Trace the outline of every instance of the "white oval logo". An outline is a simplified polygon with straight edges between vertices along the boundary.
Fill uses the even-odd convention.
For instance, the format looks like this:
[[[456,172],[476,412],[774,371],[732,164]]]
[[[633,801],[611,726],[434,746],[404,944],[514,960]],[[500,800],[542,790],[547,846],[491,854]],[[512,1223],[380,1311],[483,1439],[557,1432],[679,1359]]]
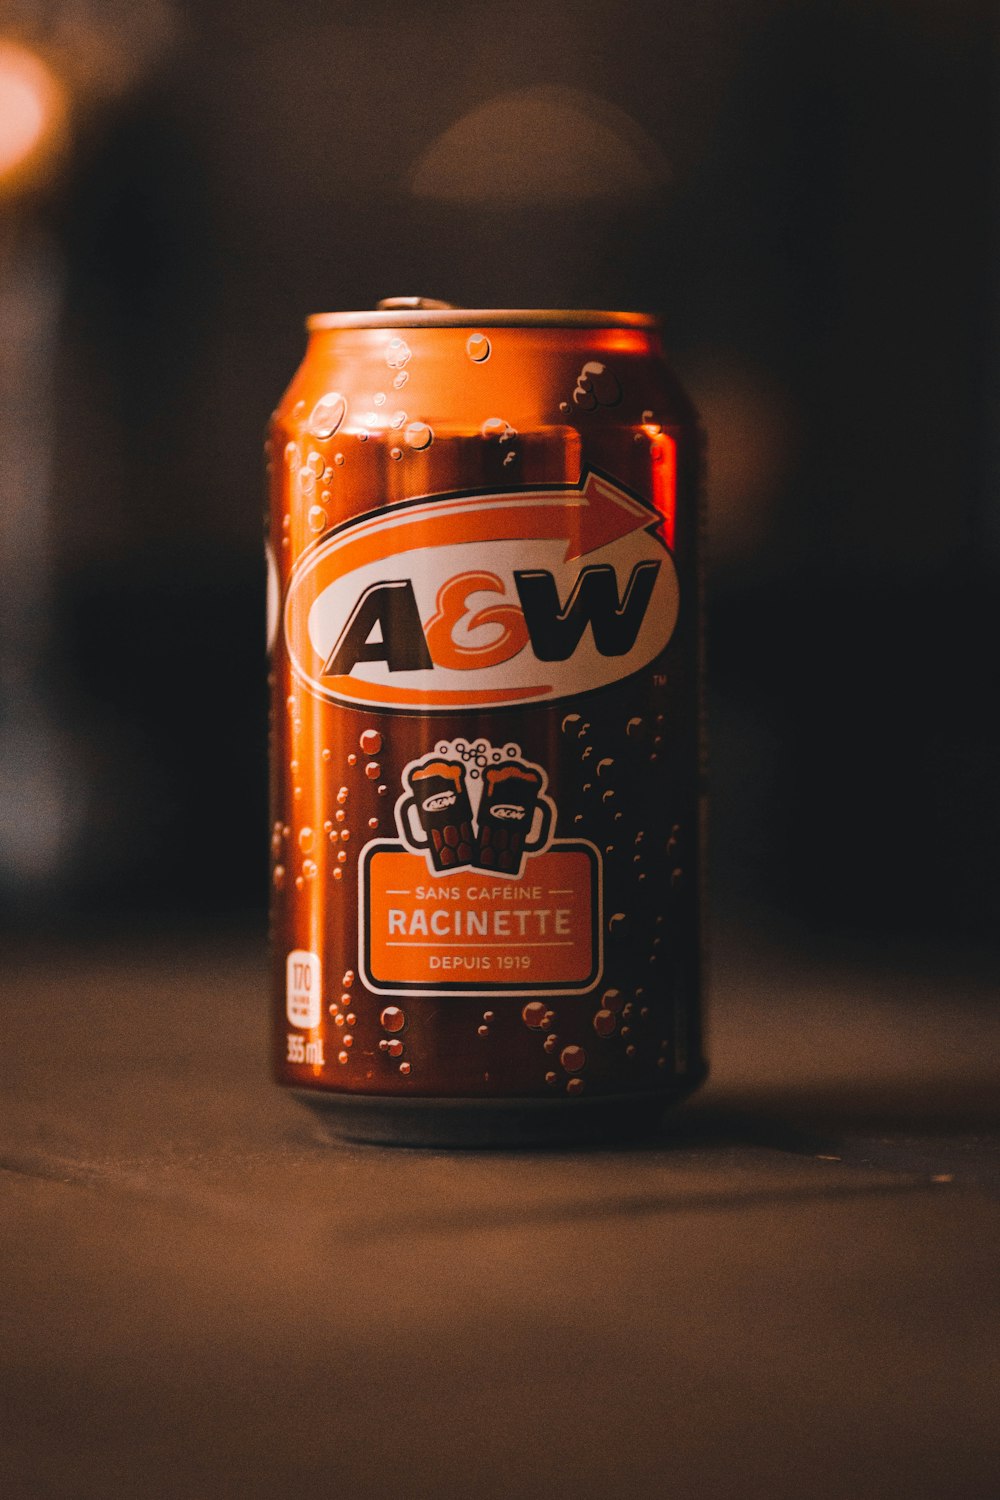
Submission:
[[[674,561],[659,533],[662,515],[595,471],[586,471],[578,484],[486,494],[459,494],[403,503],[365,517],[330,536],[302,558],[290,581],[284,611],[285,636],[293,672],[315,694],[331,701],[424,712],[493,707],[561,699],[619,681],[652,662],[668,643],[677,619],[679,596]]]

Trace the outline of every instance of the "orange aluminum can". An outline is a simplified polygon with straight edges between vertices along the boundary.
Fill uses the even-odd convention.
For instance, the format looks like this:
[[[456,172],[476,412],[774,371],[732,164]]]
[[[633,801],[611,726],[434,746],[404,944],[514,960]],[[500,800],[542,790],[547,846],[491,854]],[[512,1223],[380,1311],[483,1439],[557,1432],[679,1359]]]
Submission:
[[[338,1133],[357,1139],[465,1144],[595,1138],[647,1129],[706,1076],[699,1008],[701,763],[700,718],[699,428],[692,406],[666,365],[656,320],[638,313],[468,310],[398,298],[375,311],[312,316],[306,356],[273,418],[267,445],[271,501],[267,538],[271,682],[271,865],[275,1067],[278,1080],[328,1107]]]

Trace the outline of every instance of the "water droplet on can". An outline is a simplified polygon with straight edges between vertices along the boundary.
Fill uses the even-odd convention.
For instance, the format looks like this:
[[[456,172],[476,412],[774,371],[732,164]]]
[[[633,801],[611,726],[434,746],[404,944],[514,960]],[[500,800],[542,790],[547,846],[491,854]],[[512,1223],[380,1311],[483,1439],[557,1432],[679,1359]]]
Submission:
[[[380,1016],[380,1022],[384,1029],[391,1032],[398,1032],[404,1028],[406,1021],[405,1013],[398,1007],[390,1006],[383,1009]]]
[[[307,519],[309,528],[314,532],[319,532],[323,530],[327,523],[327,512],[320,505],[315,505],[309,508]]]
[[[314,830],[310,827],[303,827],[300,831],[298,838],[300,848],[304,853],[308,853],[312,849],[314,840]]]
[[[346,413],[346,400],[340,393],[333,391],[322,397],[314,406],[307,425],[310,432],[320,440],[326,440],[333,436],[342,424]]]
[[[386,362],[389,369],[400,370],[408,363],[412,356],[412,351],[404,339],[396,336],[389,341],[386,353]]]
[[[403,1042],[395,1038],[388,1041],[386,1050],[390,1056],[395,1057],[401,1056],[404,1050]]]
[[[425,422],[413,421],[407,426],[404,433],[404,440],[412,448],[419,451],[428,447],[433,440],[433,431]]]
[[[466,341],[466,352],[471,361],[478,364],[486,361],[491,355],[491,342],[485,334],[479,333],[472,333]]]
[[[302,870],[302,874],[305,879],[310,880],[314,879],[317,873],[318,868],[316,864],[313,860],[307,859],[303,861]]]

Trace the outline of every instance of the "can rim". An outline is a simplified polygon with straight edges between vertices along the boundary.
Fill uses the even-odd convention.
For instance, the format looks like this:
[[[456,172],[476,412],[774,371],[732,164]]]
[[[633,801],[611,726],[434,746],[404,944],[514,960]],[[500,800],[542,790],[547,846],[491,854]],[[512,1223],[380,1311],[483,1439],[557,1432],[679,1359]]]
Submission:
[[[372,328],[454,327],[475,329],[483,327],[543,327],[656,329],[659,320],[654,314],[631,311],[576,309],[487,309],[445,308],[395,309],[315,313],[306,318],[306,327],[309,332],[333,329]]]

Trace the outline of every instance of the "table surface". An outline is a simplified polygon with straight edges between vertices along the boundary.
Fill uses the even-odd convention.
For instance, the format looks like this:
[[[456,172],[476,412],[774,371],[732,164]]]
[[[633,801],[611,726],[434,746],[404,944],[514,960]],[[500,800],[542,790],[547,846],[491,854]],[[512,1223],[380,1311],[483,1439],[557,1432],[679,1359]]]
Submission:
[[[28,946],[6,968],[0,1237],[3,1397],[0,1488],[14,1498],[285,1496],[300,1486],[339,1496],[656,1496],[783,1500],[990,1497],[1000,1494],[998,1335],[1000,1148],[996,990],[983,979],[944,977],[928,965],[830,970],[752,940],[733,943],[714,971],[710,1084],[648,1144],[617,1149],[462,1153],[342,1145],[266,1076],[264,955],[250,941],[123,943],[48,955],[43,967]]]

